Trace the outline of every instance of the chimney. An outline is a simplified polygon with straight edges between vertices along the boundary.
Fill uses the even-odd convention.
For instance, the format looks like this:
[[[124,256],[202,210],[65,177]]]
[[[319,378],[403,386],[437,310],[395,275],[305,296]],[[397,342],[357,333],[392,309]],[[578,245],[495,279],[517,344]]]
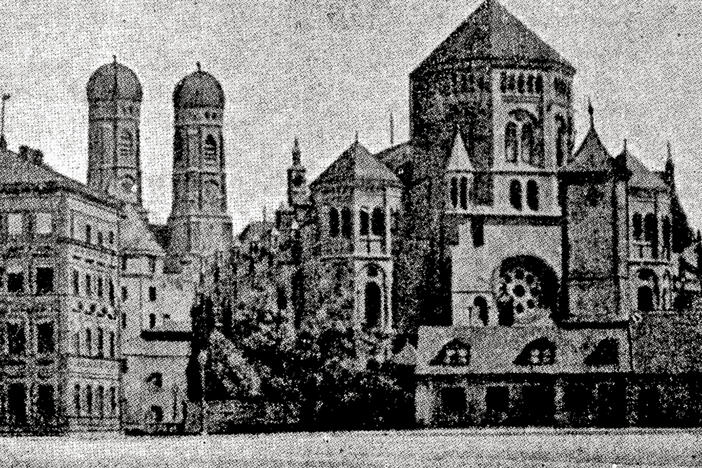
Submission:
[[[25,160],[28,159],[28,154],[30,149],[29,147],[25,145],[21,145],[19,148],[19,156],[20,158]]]

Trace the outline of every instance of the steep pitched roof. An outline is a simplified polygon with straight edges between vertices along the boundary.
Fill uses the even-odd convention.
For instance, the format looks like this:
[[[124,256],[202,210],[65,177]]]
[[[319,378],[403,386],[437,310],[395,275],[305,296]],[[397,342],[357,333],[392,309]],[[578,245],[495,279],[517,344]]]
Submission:
[[[62,188],[77,193],[114,205],[120,205],[119,200],[99,191],[92,189],[81,183],[58,172],[41,160],[40,152],[26,148],[23,154],[18,154],[8,150],[0,150],[0,189],[23,186],[38,187],[51,187]]]
[[[595,126],[591,126],[586,136],[571,161],[560,169],[561,172],[569,173],[578,172],[609,172],[613,167],[614,160],[602,142],[594,127]]]
[[[393,171],[412,158],[413,151],[415,150],[411,142],[404,142],[385,149],[375,154],[375,157]]]
[[[486,0],[417,67],[416,71],[432,65],[468,61],[475,59],[498,60],[521,63],[540,63],[563,66],[574,71],[573,66],[507,10],[495,0]]]
[[[157,241],[147,222],[143,219],[141,215],[131,203],[126,203],[124,211],[125,216],[122,221],[122,225],[120,231],[120,243],[125,252],[140,253],[162,256],[166,254]]]
[[[319,176],[310,186],[318,186],[323,184],[334,185],[342,184],[347,185],[365,181],[379,182],[391,186],[400,186],[401,182],[393,172],[373,155],[362,145],[357,140]]]
[[[472,166],[468,152],[467,152],[464,140],[460,132],[456,132],[453,143],[448,165],[447,170],[459,170],[463,171],[472,170]]]
[[[627,168],[631,171],[632,175],[629,181],[629,185],[632,187],[654,190],[667,190],[668,188],[658,173],[650,170],[637,158],[633,155],[625,148],[622,154],[626,159],[627,164]]]

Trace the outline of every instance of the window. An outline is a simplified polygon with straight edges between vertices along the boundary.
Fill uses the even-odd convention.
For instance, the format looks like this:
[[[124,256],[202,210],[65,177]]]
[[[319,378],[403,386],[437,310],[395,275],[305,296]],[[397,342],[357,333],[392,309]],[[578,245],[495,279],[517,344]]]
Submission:
[[[663,218],[662,227],[663,245],[662,254],[665,258],[669,260],[671,256],[672,237],[671,234],[671,223],[670,218],[667,216]]]
[[[110,358],[114,358],[115,356],[115,334],[114,332],[110,332],[109,337],[109,354]]]
[[[8,292],[15,293],[19,293],[24,291],[24,276],[22,272],[8,272],[7,277],[7,288]]]
[[[156,315],[152,313],[152,314],[149,315],[149,328],[153,329],[154,328],[156,327]]]
[[[21,425],[26,422],[27,415],[26,398],[27,394],[25,385],[22,383],[13,383],[8,386],[8,404],[7,411],[10,424]]]
[[[102,328],[98,328],[97,333],[97,356],[101,358],[104,357],[104,332]]]
[[[184,139],[180,131],[176,131],[174,137],[174,159],[176,163],[182,162],[184,153]]]
[[[118,147],[118,151],[119,159],[123,162],[129,161],[131,156],[133,152],[133,138],[131,133],[127,129],[123,129],[119,134]]]
[[[85,277],[85,291],[87,296],[92,296],[92,279],[90,274],[86,274]]]
[[[159,423],[163,421],[163,408],[160,406],[156,405],[152,405],[151,408],[151,420],[156,423]]]
[[[633,236],[635,240],[641,240],[643,232],[643,226],[642,215],[639,213],[634,213],[632,220]]]
[[[146,379],[146,383],[152,385],[157,388],[162,388],[163,384],[163,382],[162,373],[158,372],[152,372]]]
[[[329,233],[330,237],[337,237],[339,234],[339,226],[340,228],[339,219],[339,213],[336,208],[332,207],[329,211]]]
[[[79,355],[81,354],[80,343],[80,334],[79,332],[75,332],[73,336],[73,347],[74,353],[75,355]]]
[[[92,388],[89,384],[86,388],[86,394],[85,398],[86,406],[86,410],[87,414],[92,415],[93,409],[93,395]]]
[[[75,269],[72,274],[72,276],[73,294],[76,296],[80,295],[80,283],[79,272]]]
[[[527,345],[515,360],[515,364],[525,366],[551,365],[555,362],[556,350],[555,344],[545,338],[540,338]]]
[[[451,205],[454,209],[458,207],[458,178],[456,177],[452,177],[450,183],[450,199]]]
[[[117,403],[116,390],[113,386],[110,389],[110,408],[111,414],[115,415],[117,408]]]
[[[360,235],[365,236],[369,235],[370,221],[370,216],[366,208],[362,208],[360,211]]]
[[[26,346],[26,341],[25,328],[23,323],[17,323],[9,322],[7,326],[8,353],[11,355],[21,355],[25,354]]]
[[[75,415],[80,415],[81,409],[81,389],[79,384],[75,384],[74,387],[74,392],[73,396],[74,404],[74,411]]]
[[[514,208],[521,211],[523,206],[522,205],[522,187],[521,183],[517,180],[512,180],[510,184],[509,195],[510,203],[512,206]]]
[[[442,348],[436,356],[431,362],[432,365],[451,366],[467,366],[470,361],[470,346],[459,339],[454,339],[442,347]]]
[[[8,216],[8,235],[21,235],[23,232],[23,215],[20,213],[9,213]]]
[[[288,306],[288,301],[286,292],[284,287],[280,286],[278,286],[277,291],[277,306],[279,310],[286,310]]]
[[[208,135],[205,141],[203,152],[204,158],[206,162],[212,163],[216,163],[217,159],[217,143],[215,139],[212,135]]]
[[[521,134],[521,161],[527,163],[532,164],[534,160],[534,156],[533,152],[534,148],[534,132],[532,124],[527,122],[522,125]]]
[[[505,157],[507,162],[516,163],[517,161],[518,148],[517,139],[517,125],[513,122],[509,122],[506,127],[505,134]]]
[[[115,241],[115,235],[113,231],[109,231],[108,236],[108,241],[110,245],[114,245]]]
[[[381,326],[382,310],[382,294],[380,286],[374,282],[368,282],[365,287],[365,322],[368,327],[373,328]]]
[[[341,229],[342,235],[346,238],[351,238],[353,228],[352,225],[352,216],[351,211],[348,207],[344,207],[341,211]]]
[[[38,386],[37,397],[37,410],[41,419],[50,420],[54,417],[55,413],[54,390],[53,385],[41,384]]]
[[[460,203],[461,209],[466,210],[468,206],[468,181],[467,177],[463,176],[460,180],[460,193],[459,191],[460,199]]]
[[[150,257],[148,258],[149,264],[149,270],[151,274],[157,273],[156,272],[156,258],[154,257]]]
[[[121,315],[122,327],[123,329],[126,328],[127,324],[127,314],[123,312]]]
[[[556,162],[559,167],[563,165],[566,153],[566,137],[567,129],[565,121],[561,116],[556,116]]]
[[[471,229],[473,244],[474,247],[481,247],[485,244],[484,237],[484,218],[480,216],[476,216],[471,219]]]
[[[534,180],[529,180],[527,183],[527,191],[526,195],[527,201],[527,205],[531,211],[538,211],[539,207],[539,188],[537,182]]]
[[[489,310],[487,300],[481,296],[477,296],[474,300],[473,304],[474,308],[477,313],[478,318],[483,325],[486,326],[489,324]]]
[[[37,267],[36,270],[36,294],[46,294],[54,292],[54,269],[47,267]]]
[[[92,229],[91,225],[86,225],[85,230],[85,242],[87,243],[91,243],[92,241]]]
[[[121,299],[123,302],[127,300],[128,298],[128,290],[126,286],[122,286],[121,289]]]
[[[156,301],[157,297],[156,287],[152,286],[150,286],[149,289],[149,300],[152,302]]]
[[[440,389],[440,400],[441,410],[444,416],[452,422],[457,422],[463,419],[467,414],[468,408],[467,404],[466,391],[464,388],[456,386],[451,386]]]
[[[40,354],[47,354],[54,353],[55,349],[54,329],[54,325],[51,321],[50,322],[37,324],[37,352]]]
[[[122,271],[126,271],[128,266],[128,259],[126,255],[121,257],[121,267]]]
[[[103,279],[102,277],[98,277],[97,280],[97,296],[101,298],[103,297]]]
[[[102,246],[104,242],[103,234],[100,230],[97,234],[97,244],[101,246]]]
[[[658,258],[658,221],[656,215],[652,213],[650,213],[645,216],[645,226],[644,236],[646,241],[651,243],[651,253],[653,258]]]
[[[42,235],[51,234],[52,230],[52,217],[51,213],[36,213],[35,218],[35,227],[36,233]]]
[[[373,235],[380,236],[384,235],[386,223],[385,222],[385,213],[381,207],[377,207],[373,209],[372,216],[372,231]]]
[[[86,329],[85,332],[85,355],[90,356],[92,355],[92,332],[90,329]]]
[[[115,304],[115,287],[113,282],[111,279],[109,280],[108,295],[110,304],[113,305]]]
[[[102,386],[98,386],[96,398],[97,408],[98,413],[100,417],[104,417],[104,387]]]

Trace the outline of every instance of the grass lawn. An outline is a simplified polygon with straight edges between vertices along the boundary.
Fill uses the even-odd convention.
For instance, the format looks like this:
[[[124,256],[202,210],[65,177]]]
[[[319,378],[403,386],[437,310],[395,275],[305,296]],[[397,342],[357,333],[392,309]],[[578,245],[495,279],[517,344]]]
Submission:
[[[702,430],[660,430],[656,431],[630,430],[585,430],[579,431],[523,429],[482,430],[438,430],[390,432],[286,433],[274,434],[192,436],[180,437],[128,437],[121,435],[73,435],[62,437],[25,437],[0,439],[0,467],[132,467],[141,466],[179,468],[202,467],[429,467],[559,467],[702,466]]]

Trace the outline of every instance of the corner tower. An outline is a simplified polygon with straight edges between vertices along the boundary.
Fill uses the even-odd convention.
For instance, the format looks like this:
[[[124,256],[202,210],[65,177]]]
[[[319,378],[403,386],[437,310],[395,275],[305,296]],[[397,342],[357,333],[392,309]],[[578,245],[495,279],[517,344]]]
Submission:
[[[221,85],[212,75],[202,70],[198,62],[196,71],[188,75],[177,84],[173,93],[174,115],[173,199],[171,214],[168,221],[170,236],[169,254],[180,258],[190,254],[205,256],[228,250],[232,240],[232,223],[227,211],[225,160],[223,132],[223,118],[225,98]]]
[[[142,87],[135,73],[129,68],[117,62],[116,56],[113,61],[98,68],[91,76],[87,84],[86,89],[89,106],[88,183],[90,187],[113,195],[123,200],[141,205],[142,201],[142,191],[139,142],[140,108],[142,100]]]

